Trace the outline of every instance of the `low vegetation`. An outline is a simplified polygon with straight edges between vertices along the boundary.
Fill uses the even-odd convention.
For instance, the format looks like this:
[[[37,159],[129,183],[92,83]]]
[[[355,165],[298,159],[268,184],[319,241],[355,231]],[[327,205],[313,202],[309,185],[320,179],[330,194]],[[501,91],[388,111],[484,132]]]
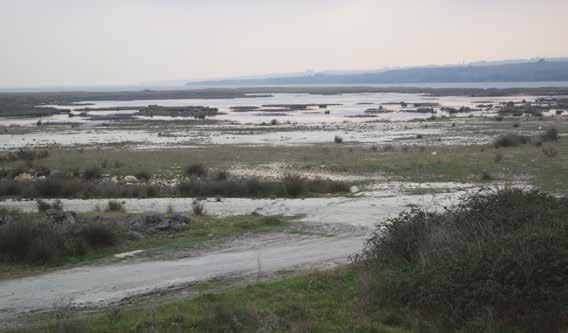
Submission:
[[[406,308],[419,318],[430,322],[435,331],[498,332],[560,332],[567,328],[566,322],[568,286],[564,282],[568,277],[568,200],[537,192],[524,192],[520,190],[502,190],[494,193],[469,197],[456,208],[443,213],[431,213],[416,209],[392,219],[378,229],[369,242],[364,255],[368,275],[366,292],[371,306],[380,309],[386,307]]]
[[[511,147],[515,147],[520,145],[527,144],[531,142],[531,140],[529,137],[517,134],[504,134],[506,135],[499,136],[494,142],[495,149],[496,148]]]
[[[50,210],[40,213],[28,213],[4,209],[0,209],[0,279],[24,276],[63,265],[83,264],[97,260],[104,260],[117,253],[139,250],[145,250],[146,256],[172,255],[172,250],[183,251],[203,246],[205,242],[215,241],[248,233],[259,233],[280,230],[288,225],[288,220],[279,216],[256,216],[248,215],[219,218],[205,215],[204,206],[200,203],[201,212],[194,211],[186,227],[158,231],[149,227],[145,232],[139,231],[136,238],[131,238],[130,224],[143,218],[145,214],[131,214],[124,212],[119,201],[114,211],[109,210],[76,214],[62,210]],[[169,219],[176,219],[176,214],[172,207],[166,215],[154,214],[149,217],[159,223]],[[115,205],[110,200],[109,206]]]
[[[226,197],[296,197],[323,194],[348,193],[350,189],[349,183],[324,179],[308,179],[295,175],[286,175],[281,181],[275,180],[261,180],[257,178],[249,178],[223,179],[219,180],[215,179],[210,179],[192,178],[181,183],[176,188],[179,195],[185,197],[213,197],[217,196]]]
[[[120,242],[121,234],[124,230],[117,225],[109,223],[97,223],[91,222],[66,224],[49,221],[42,216],[27,214],[21,214],[15,217],[16,221],[0,225],[0,262],[5,263],[28,264],[37,264],[41,265],[61,263],[65,257],[71,257],[82,256],[91,251],[114,246]]]
[[[83,332],[175,332],[184,331],[207,332],[351,332],[562,332],[566,330],[568,261],[568,199],[555,197],[541,192],[506,189],[472,195],[454,208],[438,213],[414,208],[380,225],[369,239],[364,251],[352,265],[330,272],[308,274],[221,292],[216,291],[214,282],[205,282],[195,287],[199,296],[193,299],[159,303],[151,307],[138,305],[113,308],[107,312],[75,318],[72,312],[39,325],[48,332],[63,332],[65,327],[74,327]],[[282,221],[276,218],[250,217],[233,218],[228,224],[204,216],[201,225],[194,238],[224,230],[256,230],[281,225]]]
[[[173,332],[206,332],[215,333],[238,332],[372,332],[405,333],[414,332],[413,323],[404,322],[399,315],[389,311],[367,313],[361,299],[362,291],[359,270],[350,268],[327,272],[315,273],[247,286],[219,293],[215,291],[216,281],[206,282],[195,288],[200,290],[200,296],[193,299],[160,304],[150,307],[137,306],[116,308],[88,317],[79,317],[70,312],[38,327],[50,333],[61,332],[70,332],[69,327],[73,328],[72,332]],[[21,333],[25,330],[14,330]]]

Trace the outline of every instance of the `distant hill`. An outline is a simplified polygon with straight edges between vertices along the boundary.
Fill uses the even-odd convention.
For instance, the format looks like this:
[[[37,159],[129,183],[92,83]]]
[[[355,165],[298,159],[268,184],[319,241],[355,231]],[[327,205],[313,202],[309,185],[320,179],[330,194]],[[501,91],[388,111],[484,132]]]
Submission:
[[[286,76],[266,76],[255,78],[245,78],[189,82],[188,85],[205,85],[209,86],[222,85],[290,85],[345,84],[389,84],[432,83],[489,82],[531,82],[554,81],[568,81],[568,58],[528,61],[523,62],[511,61],[506,61],[495,63],[479,62],[466,65],[438,66],[408,68],[360,72],[325,72],[301,74]]]

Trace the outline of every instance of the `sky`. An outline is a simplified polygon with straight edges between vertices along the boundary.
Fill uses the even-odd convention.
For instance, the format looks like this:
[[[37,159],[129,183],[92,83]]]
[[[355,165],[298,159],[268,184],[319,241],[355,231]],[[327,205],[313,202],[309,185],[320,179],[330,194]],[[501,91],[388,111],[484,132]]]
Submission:
[[[452,64],[477,61],[543,57],[568,57],[568,45],[566,41],[568,0],[279,0],[0,0],[0,87],[133,84],[166,80],[189,80],[275,73],[292,73],[310,70],[347,70],[378,69],[386,67]]]

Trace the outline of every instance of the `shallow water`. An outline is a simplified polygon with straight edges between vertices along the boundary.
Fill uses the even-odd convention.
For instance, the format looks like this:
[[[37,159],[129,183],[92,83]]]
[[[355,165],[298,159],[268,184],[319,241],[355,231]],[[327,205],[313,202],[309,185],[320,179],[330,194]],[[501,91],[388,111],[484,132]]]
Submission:
[[[334,136],[341,136],[345,142],[414,144],[417,136],[446,136],[441,143],[468,144],[472,141],[457,132],[447,137],[449,128],[421,128],[406,121],[431,117],[431,113],[404,112],[399,102],[414,103],[439,103],[443,106],[458,108],[462,106],[473,107],[481,103],[497,103],[509,101],[533,100],[539,96],[517,96],[482,98],[474,98],[459,96],[438,97],[416,94],[382,93],[367,93],[328,95],[299,94],[275,94],[270,97],[252,97],[229,99],[201,99],[106,101],[89,102],[91,108],[114,107],[133,107],[133,110],[110,111],[90,111],[89,114],[106,115],[136,113],[135,106],[158,104],[165,106],[180,106],[199,105],[215,107],[225,114],[212,118],[232,122],[212,125],[192,125],[182,126],[175,122],[185,118],[166,117],[135,117],[146,121],[169,120],[175,126],[170,131],[168,125],[151,128],[140,127],[128,129],[97,126],[102,122],[90,120],[86,117],[61,115],[39,118],[17,119],[0,118],[0,125],[34,126],[39,119],[44,123],[57,122],[84,123],[80,128],[58,127],[44,127],[21,134],[10,130],[0,135],[0,150],[15,149],[28,146],[43,146],[55,144],[64,146],[83,145],[97,145],[127,143],[139,147],[190,146],[205,144],[241,144],[284,145],[326,143],[333,142]],[[315,108],[307,111],[284,112],[285,116],[277,116],[273,114],[254,111],[250,112],[235,112],[229,108],[235,106],[261,106],[267,104],[333,104],[324,109]],[[382,106],[395,112],[377,114],[372,117],[350,117],[356,115],[364,115],[367,108],[376,108],[383,103],[396,103]],[[487,143],[493,138],[477,132],[474,143]],[[456,121],[468,115],[493,114],[489,111],[456,114]],[[264,122],[269,123],[273,118],[279,122],[277,126],[257,126]],[[61,106],[65,108],[76,110],[85,106],[79,105],[75,107]],[[430,144],[427,140],[420,140],[419,144]],[[160,135],[160,131],[165,131],[167,135]],[[324,114],[325,109],[329,111],[328,115]],[[438,110],[438,115],[445,113]]]
[[[256,123],[269,122],[273,117],[282,122],[292,122],[301,124],[320,123],[333,123],[348,120],[354,122],[362,122],[370,119],[394,121],[402,121],[429,118],[431,114],[411,112],[397,112],[403,110],[412,110],[411,106],[403,109],[400,104],[394,104],[384,105],[384,108],[395,112],[379,114],[371,118],[352,118],[346,116],[365,115],[364,110],[371,108],[375,108],[384,103],[439,103],[443,106],[450,107],[474,107],[478,104],[490,102],[496,104],[501,102],[512,101],[533,100],[541,96],[472,97],[462,96],[452,96],[434,97],[422,94],[382,93],[355,93],[331,95],[320,95],[301,93],[275,93],[268,97],[251,97],[228,99],[181,99],[117,101],[86,101],[80,103],[90,103],[89,108],[132,107],[132,110],[110,111],[89,111],[88,114],[108,115],[117,114],[131,114],[137,111],[137,106],[159,105],[164,106],[205,106],[217,108],[226,115],[214,116],[215,119],[235,121],[241,123]],[[230,108],[234,106],[252,106],[261,107],[268,104],[341,104],[331,105],[324,109],[314,108],[307,111],[299,111],[283,112],[286,116],[276,116],[262,111],[236,112]],[[24,126],[34,125],[40,119],[45,122],[58,122],[62,121],[77,122],[90,122],[86,117],[74,117],[70,118],[66,115],[56,115],[51,117],[20,119],[1,119],[0,124],[7,125],[18,124]],[[85,105],[69,106],[49,105],[54,107],[58,107],[72,110],[75,115],[79,114],[78,109],[85,108]],[[169,117],[139,117],[148,120],[178,120],[181,118]],[[329,115],[324,114],[325,109],[330,111]],[[465,116],[460,113],[456,116]]]

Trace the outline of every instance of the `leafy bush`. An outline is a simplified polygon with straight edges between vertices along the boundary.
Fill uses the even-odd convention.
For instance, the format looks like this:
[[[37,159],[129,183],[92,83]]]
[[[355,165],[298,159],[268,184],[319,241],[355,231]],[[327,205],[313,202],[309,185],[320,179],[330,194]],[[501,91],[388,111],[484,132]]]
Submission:
[[[503,190],[492,194],[471,196],[457,207],[442,214],[429,213],[416,209],[403,213],[377,229],[370,239],[364,252],[369,277],[368,292],[372,305],[409,308],[423,318],[432,319],[440,331],[461,329],[467,331],[501,331],[510,329],[531,332],[554,332],[565,329],[568,299],[568,238],[568,200],[537,192],[527,192],[519,190]]]
[[[102,169],[98,166],[92,166],[85,169],[84,168],[82,175],[84,179],[89,180],[94,180],[100,178],[102,174]]]
[[[550,145],[547,145],[542,148],[542,150],[543,154],[548,157],[551,158],[553,158],[557,156],[559,152],[555,147]]]
[[[85,255],[89,249],[97,249],[116,245],[121,239],[121,234],[118,228],[98,223],[82,223],[63,225],[55,224],[42,220],[31,214],[14,215],[15,221],[0,225],[0,262],[36,264],[52,264],[60,262],[66,257]]]
[[[203,163],[195,163],[188,166],[185,171],[185,175],[191,177],[204,177],[207,175],[208,171],[206,167]]]
[[[220,170],[216,172],[215,175],[214,179],[219,181],[226,180],[229,178],[229,173],[225,170]]]
[[[199,216],[205,215],[205,211],[204,204],[198,201],[199,200],[194,200],[192,204],[192,211],[194,215]]]
[[[32,199],[37,198],[107,198],[111,197],[140,198],[155,197],[168,190],[160,188],[158,185],[142,184],[133,185],[123,184],[116,184],[108,182],[102,182],[98,183],[81,179],[61,177],[50,177],[44,180],[28,183],[17,182],[12,180],[0,180],[0,197],[9,197],[19,196]]]
[[[289,174],[283,177],[283,184],[286,192],[289,196],[296,197],[306,192],[306,180],[301,177],[302,176]]]
[[[147,182],[151,179],[152,176],[151,173],[145,170],[141,170],[137,172],[133,175],[139,180],[141,180]]]
[[[548,129],[540,136],[541,141],[544,142],[558,141],[559,137],[559,135],[557,129],[553,127],[552,127]]]
[[[90,248],[101,248],[115,246],[120,242],[120,238],[117,232],[117,227],[113,225],[100,223],[91,222],[86,224],[80,229],[79,235],[86,243]]]
[[[37,205],[37,208],[39,212],[45,212],[51,209],[62,211],[63,209],[63,203],[59,200],[55,200],[54,202],[50,203],[43,200],[38,200],[36,201]]]
[[[123,206],[122,202],[114,200],[109,200],[107,204],[107,206],[106,211],[113,212],[122,212],[125,210]]]
[[[513,147],[518,146],[524,144],[530,143],[530,138],[528,137],[516,134],[507,134],[505,135],[499,136],[494,142],[494,144],[495,148],[508,147]]]
[[[264,180],[262,181],[257,178],[240,179],[218,180],[195,178],[182,182],[176,186],[176,190],[180,196],[191,197],[210,197],[214,196],[233,197],[268,197],[272,196],[287,197],[296,197],[302,195],[349,192],[350,185],[346,183],[337,181],[320,179],[312,180],[293,175],[288,175],[279,181]]]

